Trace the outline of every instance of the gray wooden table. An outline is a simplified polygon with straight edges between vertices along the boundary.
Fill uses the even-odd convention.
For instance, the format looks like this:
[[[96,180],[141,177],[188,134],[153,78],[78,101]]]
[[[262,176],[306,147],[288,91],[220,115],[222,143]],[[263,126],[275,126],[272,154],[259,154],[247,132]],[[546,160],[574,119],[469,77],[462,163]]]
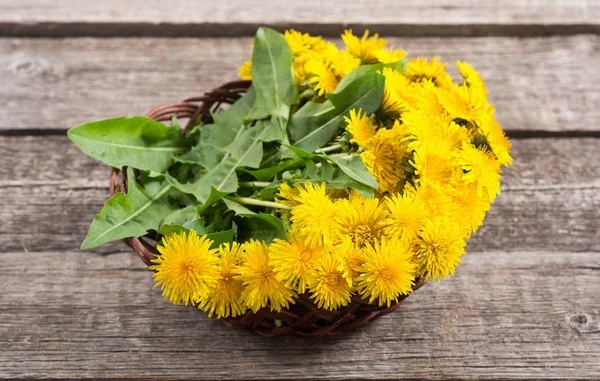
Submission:
[[[292,1],[132,1],[0,0],[0,285],[0,378],[265,379],[437,379],[448,378],[587,379],[600,377],[600,2],[591,0],[425,1],[418,0]],[[366,27],[390,37],[390,42],[414,55],[441,54],[446,61],[467,60],[485,77],[501,123],[512,138],[515,165],[505,171],[502,192],[482,228],[469,242],[468,253],[454,278],[419,289],[398,311],[355,333],[331,340],[256,337],[227,327],[190,308],[168,305],[152,287],[152,277],[135,255],[117,242],[86,253],[78,249],[90,222],[108,196],[108,169],[78,152],[65,136],[66,129],[79,123],[113,116],[142,114],[155,105],[198,94],[236,76],[236,69],[250,53],[251,36],[257,26],[265,24],[282,28],[291,27],[332,36],[348,24],[358,31]]]

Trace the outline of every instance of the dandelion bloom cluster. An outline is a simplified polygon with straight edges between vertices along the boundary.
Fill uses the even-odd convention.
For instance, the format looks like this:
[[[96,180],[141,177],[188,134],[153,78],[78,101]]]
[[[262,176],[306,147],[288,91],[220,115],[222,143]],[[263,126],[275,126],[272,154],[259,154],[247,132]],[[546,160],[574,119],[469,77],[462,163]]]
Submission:
[[[302,152],[299,160],[282,161],[287,167],[260,191],[273,197],[268,203],[255,202],[246,204],[266,208],[250,211],[270,214],[284,222],[286,236],[266,240],[249,239],[219,245],[192,229],[165,237],[159,247],[160,254],[152,267],[157,286],[162,288],[164,297],[175,303],[193,303],[212,317],[234,317],[265,308],[275,312],[288,307],[301,295],[308,295],[320,309],[332,310],[347,307],[356,296],[367,303],[388,307],[413,290],[417,280],[438,281],[454,274],[469,238],[482,224],[486,213],[500,191],[501,166],[511,165],[510,144],[495,117],[495,109],[488,102],[486,86],[480,75],[466,62],[456,62],[462,80],[455,83],[439,57],[406,59],[406,52],[388,46],[377,34],[357,36],[348,30],[342,35],[343,49],[321,38],[291,30],[283,34],[292,56],[293,81],[298,94],[312,102],[309,106],[325,115],[329,95],[359,68],[368,68],[384,78],[379,107],[368,112],[359,107],[351,109],[337,120],[339,129],[328,145],[312,152]],[[376,184],[367,191],[355,185],[344,186],[333,180],[334,163],[359,157],[364,170]],[[252,60],[240,67],[240,77],[252,80]],[[311,160],[316,159],[300,171],[293,166]],[[240,197],[235,199],[241,203],[247,199]],[[317,172],[322,178],[310,177]]]

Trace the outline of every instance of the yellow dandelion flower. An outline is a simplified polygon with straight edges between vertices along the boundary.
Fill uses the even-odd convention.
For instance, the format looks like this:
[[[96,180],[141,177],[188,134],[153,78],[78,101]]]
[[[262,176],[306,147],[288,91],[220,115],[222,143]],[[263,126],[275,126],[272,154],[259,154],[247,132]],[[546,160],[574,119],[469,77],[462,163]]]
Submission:
[[[300,293],[304,293],[307,286],[307,281],[323,253],[324,249],[321,245],[312,246],[308,245],[303,239],[299,238],[297,233],[293,232],[288,235],[287,240],[276,239],[270,244],[269,253],[270,261],[276,273],[276,279],[284,283],[288,287]]]
[[[335,205],[338,211],[334,220],[333,233],[338,243],[343,241],[345,237],[350,237],[353,243],[357,246],[363,246],[367,244],[373,244],[375,240],[379,239],[383,233],[385,225],[386,211],[385,207],[380,204],[378,198],[365,198],[359,194],[355,194],[349,199],[338,200]]]
[[[252,60],[247,60],[249,61],[245,61],[243,65],[238,69],[238,74],[241,79],[246,80],[252,80]]]
[[[513,160],[510,154],[511,144],[494,116],[494,107],[488,107],[487,109],[478,111],[476,118],[476,123],[481,133],[485,138],[490,147],[498,159],[501,165],[507,166],[512,164]]]
[[[398,121],[393,128],[399,128],[405,136],[402,140],[408,142],[408,149],[415,150],[423,145],[438,144],[435,142],[444,142],[446,147],[450,150],[459,149],[462,145],[462,141],[470,141],[470,136],[467,128],[456,124],[447,114],[433,115],[421,110],[413,110],[403,115],[401,126]]]
[[[381,192],[393,191],[398,189],[404,180],[405,176],[405,172],[400,165],[406,157],[407,153],[406,145],[402,143],[402,137],[398,129],[379,129],[374,137],[368,143],[369,149],[361,153],[361,158],[369,171],[377,181],[379,188]]]
[[[387,42],[376,34],[369,37],[369,31],[366,30],[362,38],[353,35],[351,30],[345,30],[341,37],[344,42],[347,51],[353,55],[360,58],[363,64],[372,64],[377,62],[377,58],[374,53],[384,48]]]
[[[331,244],[331,224],[333,223],[336,213],[336,209],[332,201],[326,192],[326,184],[315,185],[309,184],[299,189],[299,195],[293,198],[299,203],[291,212],[292,215],[291,220],[293,228],[298,231],[299,237],[303,238],[312,247]]]
[[[382,238],[381,242],[374,245],[367,245],[363,253],[364,264],[357,270],[361,273],[357,278],[357,285],[362,297],[368,300],[369,304],[377,301],[380,306],[384,305],[391,306],[392,302],[397,302],[400,295],[406,295],[411,292],[415,277],[416,264],[412,262],[412,252],[408,241],[394,237],[390,239]]]
[[[239,300],[243,287],[242,282],[234,277],[238,275],[237,270],[237,266],[240,262],[241,256],[240,244],[236,243],[222,244],[219,249],[219,267],[220,275],[216,284],[209,288],[209,295],[199,301],[198,308],[208,313],[208,317],[212,317],[215,313],[217,318],[230,317],[235,317],[244,313],[245,308],[241,305]]]
[[[418,272],[427,280],[432,279],[440,281],[444,277],[454,274],[456,266],[460,263],[460,256],[464,254],[465,242],[462,229],[458,223],[448,218],[441,217],[427,220],[416,242],[416,252],[414,257],[418,265]]]
[[[290,48],[290,51],[293,56],[297,56],[303,54],[307,52],[322,52],[326,49],[328,44],[322,37],[318,36],[312,36],[307,33],[302,33],[295,30],[291,29],[285,31],[283,35],[288,44]]]
[[[361,65],[361,59],[347,52],[339,50],[332,45],[332,48],[327,50],[324,54],[326,59],[333,71],[338,77],[342,78]]]
[[[450,196],[449,184],[440,186],[434,186],[425,184],[427,185],[419,185],[415,188],[411,187],[406,188],[408,193],[414,193],[417,202],[425,206],[429,218],[442,217],[455,218],[453,217],[460,213],[458,206]],[[455,178],[458,174],[458,171],[455,175]]]
[[[410,81],[398,71],[392,68],[385,68],[380,72],[385,78],[384,91],[382,99],[381,108],[385,114],[386,118],[392,120],[400,118],[402,114],[410,110],[412,101],[410,94],[412,91]]]
[[[467,233],[467,235],[477,230],[483,223],[486,212],[490,209],[490,204],[487,198],[479,197],[477,190],[477,185],[474,183],[466,184],[461,181],[457,181],[449,193],[461,212],[456,214],[457,220]]]
[[[466,62],[461,62],[457,61],[456,64],[462,77],[464,78],[464,82],[466,86],[478,93],[478,96],[482,98],[487,102],[487,89],[485,84],[479,73],[469,64]]]
[[[315,83],[315,89],[318,95],[323,95],[326,93],[333,93],[339,83],[339,79],[331,69],[327,63],[321,60],[317,59],[311,59],[305,66],[306,71],[313,74],[311,75],[310,80]]]
[[[160,254],[157,259],[151,260],[155,264],[149,267],[156,272],[152,275],[156,283],[154,287],[160,287],[163,292],[163,297],[173,303],[178,304],[182,302],[186,305],[194,302],[199,298],[204,298],[208,296],[210,288],[216,284],[219,278],[219,273],[217,249],[209,249],[213,242],[204,236],[200,236],[192,229],[189,233],[183,232],[164,237],[161,245],[156,246]]]
[[[397,49],[390,48],[386,49],[373,50],[373,54],[378,62],[385,64],[394,63],[402,60],[406,58],[407,54],[403,49]]]
[[[244,288],[240,296],[240,302],[255,313],[260,309],[269,305],[271,311],[279,311],[283,308],[287,308],[293,301],[295,294],[291,289],[287,288],[283,282],[277,280],[275,272],[272,265],[269,260],[268,249],[266,243],[255,240],[251,240],[243,244],[242,248],[244,252],[243,257],[243,262],[238,268],[239,275],[234,278],[243,283]]]
[[[440,63],[440,56],[434,56],[430,61],[423,57],[421,57],[408,61],[406,77],[413,82],[420,82],[423,80],[430,80],[434,82],[437,87],[445,89],[452,87],[452,79],[445,69],[448,63]]]
[[[278,192],[277,201],[285,205],[293,207],[299,204],[295,197],[299,196],[301,187],[305,187],[303,183],[295,183],[293,187],[286,183],[282,183],[278,188]]]
[[[422,80],[421,82],[413,86],[415,96],[413,98],[413,106],[428,115],[435,116],[441,116],[444,110],[438,99],[439,90],[431,80]]]
[[[477,192],[480,197],[487,196],[490,201],[494,200],[496,196],[500,191],[500,177],[501,173],[500,164],[488,150],[483,146],[478,148],[469,143],[463,143],[462,148],[456,155],[458,163],[465,173],[461,177],[467,183],[477,183]]]
[[[443,90],[438,93],[438,100],[452,119],[460,118],[469,121],[474,120],[478,110],[480,110],[488,105],[487,104],[486,100],[470,88],[466,86],[457,86],[455,85],[450,89]]]
[[[388,223],[385,233],[391,236],[395,235],[401,238],[410,240],[416,237],[418,232],[421,230],[429,214],[424,203],[419,200],[414,192],[406,192],[403,194],[397,194],[385,199],[389,210]]]
[[[334,246],[330,251],[333,256],[338,262],[338,269],[344,278],[351,287],[355,283],[354,281],[357,275],[357,269],[363,264],[361,249],[354,245],[350,237],[345,237],[343,241],[339,244]]]
[[[413,161],[409,162],[415,167],[415,173],[418,177],[419,184],[438,186],[449,183],[455,171],[460,170],[455,160],[452,160],[453,156],[452,152],[446,141],[440,140],[436,140],[420,146],[414,152],[414,156]]]
[[[350,141],[357,144],[362,147],[367,147],[369,140],[375,135],[377,128],[374,115],[369,116],[366,113],[361,115],[361,110],[352,109],[350,112],[350,117],[344,117],[347,124],[346,129],[352,136]]]
[[[316,301],[318,307],[328,310],[333,310],[348,305],[351,299],[351,290],[350,286],[338,268],[338,263],[334,257],[329,253],[325,253],[317,263],[314,270],[308,280],[308,286],[310,290],[312,298]]]

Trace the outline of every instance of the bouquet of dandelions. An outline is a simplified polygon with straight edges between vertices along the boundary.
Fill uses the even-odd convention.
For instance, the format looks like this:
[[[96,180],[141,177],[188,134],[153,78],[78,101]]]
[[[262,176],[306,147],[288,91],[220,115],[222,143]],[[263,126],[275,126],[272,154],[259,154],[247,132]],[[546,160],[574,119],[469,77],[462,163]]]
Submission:
[[[466,240],[477,230],[499,191],[501,166],[511,164],[510,144],[494,116],[494,108],[488,103],[485,84],[478,73],[467,63],[456,62],[462,80],[454,84],[439,57],[405,60],[406,52],[391,48],[377,34],[360,38],[345,30],[343,50],[320,38],[290,30],[283,34],[262,27],[256,34],[251,59],[239,69],[245,93],[231,93],[200,118],[195,114],[182,134],[177,116],[190,116],[184,107],[173,115],[169,125],[145,117],[118,118],[77,126],[68,132],[69,137],[84,153],[126,172],[125,193],[115,192],[94,220],[81,248],[92,248],[112,240],[144,236],[157,242],[155,248],[146,242],[132,247],[150,252],[147,262],[164,297],[175,304],[190,304],[233,325],[266,335],[287,334],[316,335],[330,334],[365,323],[391,310],[419,284],[453,275],[465,250]],[[219,108],[222,103],[233,103],[231,107]]]

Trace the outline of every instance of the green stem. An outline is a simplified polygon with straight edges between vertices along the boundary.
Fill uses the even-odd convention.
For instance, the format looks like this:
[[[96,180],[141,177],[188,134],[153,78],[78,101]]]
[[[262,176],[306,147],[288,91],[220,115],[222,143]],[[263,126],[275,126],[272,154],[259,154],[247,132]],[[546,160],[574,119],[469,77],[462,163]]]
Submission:
[[[324,153],[333,152],[343,148],[344,146],[340,144],[333,144],[333,145],[315,150],[315,153]]]
[[[237,202],[244,205],[252,205],[261,206],[279,209],[290,210],[294,208],[283,204],[267,201],[259,200],[251,198],[243,197],[235,197],[231,196],[226,198],[230,200]]]
[[[246,188],[250,187],[255,188],[265,188],[272,184],[269,182],[249,181],[247,182],[240,182],[237,184],[241,187],[245,187]]]

